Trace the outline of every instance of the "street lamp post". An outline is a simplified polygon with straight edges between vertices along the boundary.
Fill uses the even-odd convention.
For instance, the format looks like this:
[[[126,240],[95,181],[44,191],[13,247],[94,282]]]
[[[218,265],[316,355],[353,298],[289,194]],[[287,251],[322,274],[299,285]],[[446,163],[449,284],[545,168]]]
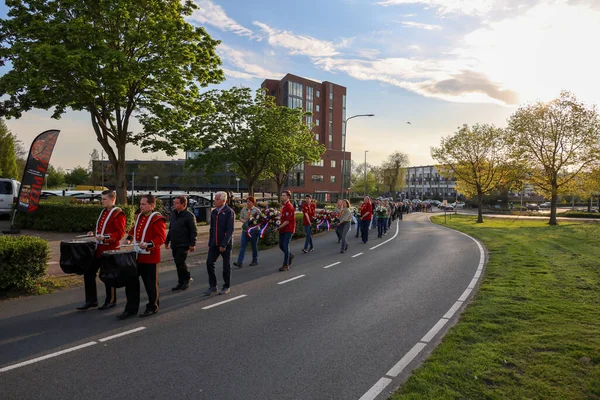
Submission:
[[[344,187],[344,174],[345,152],[345,146],[346,142],[347,130],[348,121],[351,119],[359,117],[372,117],[375,115],[373,114],[357,114],[359,115],[355,115],[348,118],[344,121],[344,127],[345,131],[343,136],[342,151],[341,174],[341,189],[340,194],[341,198],[343,197]]]
[[[367,194],[367,169],[366,171],[367,165],[367,154],[368,150],[365,150],[365,154],[364,169],[364,196],[368,195]]]
[[[158,176],[154,176],[155,182],[155,191],[156,193],[158,189],[157,188],[157,184],[159,176],[158,178]]]
[[[236,177],[237,187],[237,193],[239,193],[239,186],[240,178]]]

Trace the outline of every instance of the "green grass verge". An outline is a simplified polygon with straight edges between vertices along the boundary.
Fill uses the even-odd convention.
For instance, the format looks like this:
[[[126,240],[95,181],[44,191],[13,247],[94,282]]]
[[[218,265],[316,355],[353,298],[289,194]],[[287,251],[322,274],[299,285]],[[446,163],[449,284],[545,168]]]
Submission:
[[[575,222],[562,222],[557,226],[549,226],[546,221],[486,219],[484,224],[476,224],[473,216],[454,216],[446,225],[481,240],[489,250],[490,256],[480,288],[460,319],[426,361],[390,399],[600,399],[600,247],[598,241],[600,234],[600,225]],[[431,218],[436,223],[444,224],[443,216]]]
[[[56,290],[61,290],[83,285],[83,277],[74,275],[66,275],[62,276],[48,276],[35,280],[31,280],[24,289],[16,290],[17,289],[12,289],[5,291],[0,291],[0,300],[7,300],[27,296],[48,294],[53,292]]]

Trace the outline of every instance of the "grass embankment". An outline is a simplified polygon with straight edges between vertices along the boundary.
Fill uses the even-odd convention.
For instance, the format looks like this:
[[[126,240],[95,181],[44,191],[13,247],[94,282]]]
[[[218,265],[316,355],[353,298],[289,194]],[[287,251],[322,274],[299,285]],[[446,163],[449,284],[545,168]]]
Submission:
[[[544,221],[487,219],[484,224],[476,224],[473,216],[456,216],[448,220],[447,226],[466,233],[482,241],[489,250],[490,256],[481,285],[473,300],[461,316],[458,324],[452,328],[427,360],[391,398],[395,400],[402,399],[600,399],[600,229],[600,225],[574,222],[561,222],[559,226],[550,226]],[[444,224],[443,216],[431,218],[434,222]]]

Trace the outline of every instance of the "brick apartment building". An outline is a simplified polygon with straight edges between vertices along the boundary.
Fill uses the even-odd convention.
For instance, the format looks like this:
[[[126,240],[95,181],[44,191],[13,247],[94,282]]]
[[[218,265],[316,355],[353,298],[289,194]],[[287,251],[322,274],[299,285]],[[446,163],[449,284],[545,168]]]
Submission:
[[[271,96],[275,97],[278,105],[290,107],[301,107],[307,112],[312,112],[313,116],[308,116],[306,122],[314,125],[313,132],[317,141],[325,146],[326,150],[320,162],[311,164],[298,165],[288,178],[287,188],[296,193],[307,194],[314,194],[316,199],[324,201],[337,199],[342,187],[342,160],[344,160],[344,190],[348,190],[350,179],[350,173],[351,153],[342,151],[345,147],[346,93],[345,87],[328,82],[317,82],[291,74],[287,74],[280,80],[266,79],[260,87],[266,88]]]

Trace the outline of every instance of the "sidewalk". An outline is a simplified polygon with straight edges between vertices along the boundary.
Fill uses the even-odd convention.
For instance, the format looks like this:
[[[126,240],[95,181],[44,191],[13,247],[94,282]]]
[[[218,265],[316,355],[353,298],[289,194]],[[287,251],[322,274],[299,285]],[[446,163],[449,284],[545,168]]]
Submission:
[[[27,230],[21,230],[21,235],[25,235],[38,237],[47,241],[50,248],[50,258],[48,265],[47,273],[52,276],[65,275],[61,269],[59,264],[60,256],[60,241],[74,240],[78,233],[49,232],[45,231]],[[209,236],[209,225],[198,226],[198,233],[195,253],[189,253],[189,257],[193,257],[207,253],[208,240]],[[173,260],[172,254],[170,250],[165,250],[163,245],[161,252],[161,263],[171,264]],[[239,221],[235,221],[234,240],[238,241],[237,239],[241,233],[243,224]]]

